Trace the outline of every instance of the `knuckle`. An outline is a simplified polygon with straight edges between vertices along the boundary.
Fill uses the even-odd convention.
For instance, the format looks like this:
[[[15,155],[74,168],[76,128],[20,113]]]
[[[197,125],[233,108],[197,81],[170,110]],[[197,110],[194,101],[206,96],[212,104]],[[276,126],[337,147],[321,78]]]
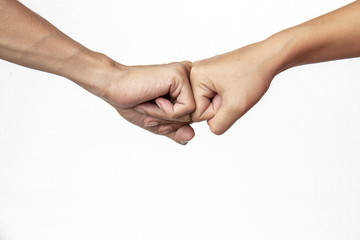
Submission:
[[[196,76],[200,76],[203,74],[205,70],[203,64],[200,63],[202,62],[194,62],[190,72],[190,76],[194,78],[198,77]]]
[[[190,74],[190,78],[191,82],[194,82],[200,74],[201,73],[199,73],[201,69],[198,66],[198,64],[194,64],[192,68],[191,69]]]
[[[181,63],[182,65],[186,71],[190,71],[192,66],[192,62],[188,60],[187,60],[185,61],[184,61]]]
[[[214,123],[213,123],[209,125],[211,132],[216,135],[222,135],[225,131],[224,126],[223,128],[220,124]]]
[[[181,63],[175,63],[173,66],[173,75],[175,76],[182,77],[187,76],[187,69],[185,65]]]
[[[197,122],[199,122],[203,120],[203,118],[202,120],[200,114],[197,113],[197,112],[195,112],[191,114],[192,121]]]
[[[168,134],[174,130],[174,128],[172,126],[168,125],[162,125],[164,126],[160,126],[157,130],[157,132],[156,130],[157,134],[161,135],[165,135]]]
[[[170,119],[174,119],[177,118],[177,113],[176,113],[172,111],[170,112],[167,113],[167,114]]]
[[[180,122],[187,123],[188,123],[192,121],[191,115],[189,114],[184,115],[183,118],[182,116],[180,120],[182,121]]]
[[[188,104],[186,108],[187,112],[188,113],[193,113],[196,109],[196,105],[193,101],[189,103]]]

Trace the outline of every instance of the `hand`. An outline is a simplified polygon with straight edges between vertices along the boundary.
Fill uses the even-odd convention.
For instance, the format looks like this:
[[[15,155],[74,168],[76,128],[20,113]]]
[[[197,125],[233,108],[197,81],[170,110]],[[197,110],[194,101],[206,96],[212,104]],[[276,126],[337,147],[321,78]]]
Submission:
[[[189,81],[190,62],[163,65],[127,67],[117,63],[102,54],[91,51],[67,36],[41,17],[33,12],[17,1],[6,0],[0,2],[0,58],[28,67],[52,73],[66,77],[113,105],[120,114],[127,120],[152,132],[165,135],[178,142],[184,144],[194,136],[194,131],[188,124],[190,120],[190,112],[194,110],[195,106]],[[154,99],[161,109],[154,104],[144,104],[151,107],[151,111],[164,118],[153,118],[141,113],[141,108],[135,109],[138,105]],[[165,98],[160,98],[164,95],[168,95],[171,102]]]
[[[181,144],[185,144],[194,137],[194,131],[189,125],[191,118],[191,112],[195,109],[195,105],[189,80],[189,74],[191,66],[191,62],[173,63],[161,65],[143,66],[124,66],[113,61],[110,61],[110,66],[102,70],[98,78],[92,81],[92,86],[101,86],[101,88],[97,87],[85,87],[90,91],[99,96],[112,105],[118,112],[123,117],[130,122],[154,133],[164,135]]]
[[[109,93],[106,100],[118,111],[120,115],[130,122],[156,134],[161,134],[166,136],[181,144],[185,144],[194,137],[194,131],[189,125],[191,118],[191,112],[195,109],[195,105],[189,80],[189,74],[191,65],[188,61],[181,63],[174,63],[163,65],[124,67],[122,69],[121,78],[112,82]],[[168,99],[162,96],[168,96]],[[149,102],[153,100],[156,103]]]
[[[194,63],[190,75],[191,83],[196,104],[196,109],[192,116],[192,121],[199,121],[208,120],[208,124],[212,132],[216,134],[222,134],[230,128],[234,123],[238,119],[242,116],[258,102],[268,89],[271,82],[277,71],[278,61],[277,48],[264,42],[259,42],[231,52]]]

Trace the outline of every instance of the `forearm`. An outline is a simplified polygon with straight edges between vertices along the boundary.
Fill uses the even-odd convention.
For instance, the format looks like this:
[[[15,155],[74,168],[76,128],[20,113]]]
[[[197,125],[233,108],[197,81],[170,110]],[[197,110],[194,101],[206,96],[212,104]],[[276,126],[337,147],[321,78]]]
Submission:
[[[67,36],[41,17],[27,8],[19,2],[15,0],[0,0],[0,58],[20,65],[66,77],[80,85],[95,93],[97,87],[91,81],[93,75],[101,70],[102,65],[106,65],[108,60],[105,56],[91,51]]]
[[[360,57],[360,1],[356,1],[344,7],[314,19],[276,34],[265,40],[279,46],[281,53],[278,54],[278,67],[275,71],[280,72],[291,67],[307,64],[356,57]]]

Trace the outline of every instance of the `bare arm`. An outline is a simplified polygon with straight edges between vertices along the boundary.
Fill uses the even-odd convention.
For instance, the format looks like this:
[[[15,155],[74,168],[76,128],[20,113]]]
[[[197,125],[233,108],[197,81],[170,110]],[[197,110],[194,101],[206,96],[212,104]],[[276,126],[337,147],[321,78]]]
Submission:
[[[360,1],[356,1],[339,9],[294,27],[281,32],[270,37],[268,41],[274,40],[285,47],[285,55],[284,62],[280,65],[285,68],[301,65],[348,58],[360,57]]]
[[[78,79],[80,84],[80,80],[77,75],[84,74],[88,75],[92,68],[98,66],[101,60],[106,61],[106,57],[102,55],[102,60],[99,54],[91,51],[67,36],[60,31],[43,18],[24,6],[19,2],[15,0],[0,0],[0,58],[24,66],[52,73],[73,79]]]
[[[190,84],[188,80],[191,63],[187,62],[147,66],[133,66],[129,67],[118,63],[104,55],[90,50],[68,37],[43,18],[32,11],[16,0],[0,0],[0,58],[20,65],[44,71],[65,77],[73,81],[87,90],[100,97],[112,105],[127,120],[154,133],[165,135],[179,143],[184,144],[194,136],[194,132],[188,124],[190,120],[190,114],[195,107]],[[150,101],[155,99],[159,106],[165,105],[171,108],[156,110],[162,113],[162,118],[156,118],[148,116],[135,108],[140,104]],[[170,95],[173,100],[174,105],[161,96]],[[159,108],[156,104],[151,104],[152,108]]]
[[[360,56],[360,1],[356,1],[344,7],[299,25],[280,32],[263,41],[217,56],[194,63],[191,73],[191,81],[197,108],[192,116],[194,121],[207,120],[212,131],[217,134],[222,134],[238,119],[242,116],[258,102],[268,89],[273,78],[282,71],[295,66],[332,60],[356,57]]]

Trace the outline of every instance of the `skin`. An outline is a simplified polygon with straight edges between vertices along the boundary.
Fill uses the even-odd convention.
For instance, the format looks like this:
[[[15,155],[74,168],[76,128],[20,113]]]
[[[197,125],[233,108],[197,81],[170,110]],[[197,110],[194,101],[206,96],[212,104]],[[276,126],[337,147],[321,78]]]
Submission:
[[[360,1],[354,2],[342,8],[276,34],[263,41],[217,56],[193,63],[187,62],[148,66],[127,66],[120,64],[100,53],[93,52],[68,37],[45,20],[14,0],[0,0],[0,58],[25,66],[66,77],[111,104],[127,120],[154,133],[165,135],[179,143],[185,144],[194,137],[194,130],[188,125],[193,121],[207,121],[212,132],[216,134],[223,134],[241,117],[258,102],[265,93],[276,75],[294,66],[360,56]],[[190,73],[191,87],[188,81]]]
[[[195,108],[195,104],[189,80],[189,75],[192,63],[186,62],[147,66],[125,66],[100,53],[92,51],[71,39],[44,19],[15,0],[0,0],[0,58],[23,66],[51,73],[68,78],[88,91],[108,102],[117,110],[120,115],[130,122],[154,133],[164,135],[183,145],[194,137],[194,130],[189,126],[191,115]],[[148,116],[137,106],[143,104],[161,112],[162,118]]]
[[[280,32],[263,41],[217,56],[194,63],[190,75],[191,83],[196,104],[196,109],[192,116],[193,121],[201,121],[206,120],[212,132],[216,134],[223,134],[241,117],[258,102],[268,89],[274,77],[281,72],[292,67],[307,64],[360,56],[360,1],[356,1],[344,7],[289,29]]]

